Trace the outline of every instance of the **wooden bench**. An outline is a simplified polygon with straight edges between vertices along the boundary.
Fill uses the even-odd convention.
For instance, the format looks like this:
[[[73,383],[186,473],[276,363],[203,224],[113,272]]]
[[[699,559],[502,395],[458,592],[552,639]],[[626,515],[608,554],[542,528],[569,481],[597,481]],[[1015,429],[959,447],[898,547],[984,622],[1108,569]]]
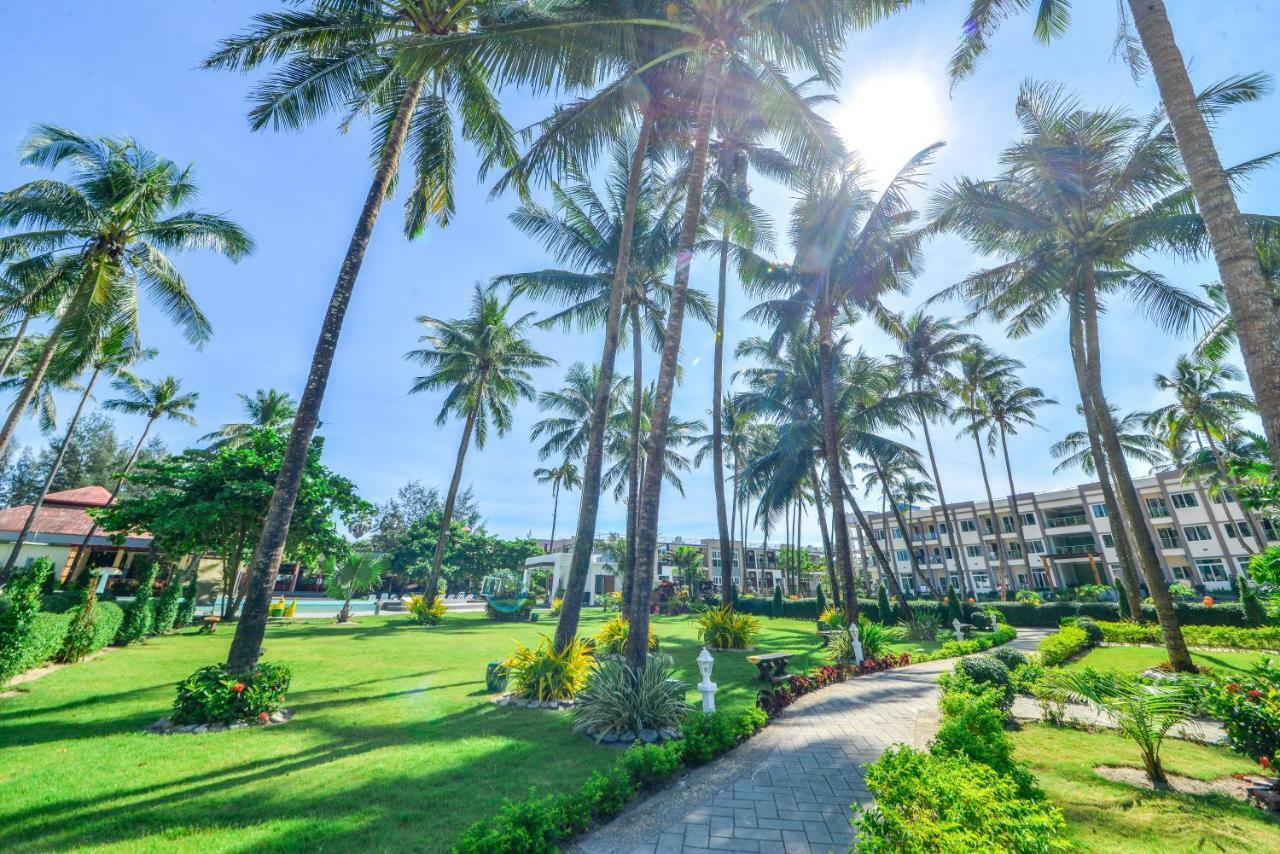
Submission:
[[[968,623],[960,623],[959,628],[961,633],[965,638],[970,637],[975,630],[975,625]]]
[[[1271,812],[1280,811],[1280,791],[1272,786],[1251,786],[1246,789],[1246,795],[1248,799],[1254,801],[1262,808]]]
[[[222,617],[211,614],[207,614],[202,617],[200,621],[200,627],[199,631],[202,633],[215,633],[217,624],[221,621]]]
[[[826,648],[829,644],[832,637],[838,634],[845,634],[846,632],[839,630],[821,630],[817,632],[822,637],[822,646]]]
[[[772,654],[753,655],[747,656],[747,661],[757,666],[761,680],[773,683],[787,679],[786,669],[792,654],[784,653],[770,653]]]

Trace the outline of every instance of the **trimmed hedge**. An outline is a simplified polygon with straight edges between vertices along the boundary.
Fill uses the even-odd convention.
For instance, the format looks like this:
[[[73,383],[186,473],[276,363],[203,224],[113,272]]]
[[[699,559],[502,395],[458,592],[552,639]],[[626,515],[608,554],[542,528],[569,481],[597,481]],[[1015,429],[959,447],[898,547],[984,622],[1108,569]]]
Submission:
[[[1184,639],[1189,646],[1213,647],[1268,651],[1280,651],[1280,627],[1244,628],[1221,626],[1184,626],[1183,631]],[[1163,639],[1159,625],[1140,625],[1123,622],[1096,622],[1103,632],[1104,640],[1109,643],[1163,645]]]
[[[1046,637],[1040,642],[1038,650],[1042,664],[1050,667],[1060,665],[1075,655],[1091,647],[1089,634],[1079,626],[1069,625],[1063,627],[1057,632]]]
[[[1010,602],[985,602],[978,606],[968,606],[968,613],[985,609],[994,609],[1000,612],[1004,621],[1015,626],[1057,628],[1064,618],[1087,617],[1099,621],[1117,621],[1120,617],[1119,604],[1114,602],[1055,602],[1038,605]],[[1245,627],[1246,619],[1243,607],[1238,603],[1228,603],[1206,606],[1200,603],[1179,602],[1174,605],[1180,624],[1184,626],[1207,625]],[[1157,619],[1155,607],[1143,605],[1143,620],[1155,623]]]
[[[53,613],[41,611],[35,618],[30,641],[17,659],[17,668],[15,675],[53,661],[61,649],[73,616],[71,611]],[[98,601],[95,606],[95,616],[93,641],[87,655],[108,646],[114,639],[124,619],[124,611],[113,602]]]

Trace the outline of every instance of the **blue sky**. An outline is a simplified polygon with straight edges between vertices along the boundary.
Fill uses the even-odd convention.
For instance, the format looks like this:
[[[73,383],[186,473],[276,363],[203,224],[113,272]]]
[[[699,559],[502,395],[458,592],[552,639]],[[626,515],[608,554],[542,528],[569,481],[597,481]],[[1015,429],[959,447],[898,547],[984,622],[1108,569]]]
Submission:
[[[251,14],[278,6],[265,0],[111,0],[101,3],[44,0],[40,3],[5,3],[5,50],[0,56],[0,188],[35,177],[16,163],[16,147],[33,121],[60,124],[88,134],[127,134],[175,161],[195,164],[205,207],[230,214],[254,234],[259,251],[238,266],[198,252],[180,259],[192,289],[215,326],[214,340],[198,352],[152,311],[144,308],[145,342],[161,351],[147,375],[175,374],[200,395],[199,428],[164,426],[160,435],[175,449],[239,414],[235,394],[266,386],[300,393],[318,325],[369,178],[366,128],[339,135],[331,122],[291,134],[251,133],[244,116],[252,78],[197,68],[219,37],[242,28]],[[445,485],[451,470],[461,425],[434,426],[439,398],[406,394],[415,370],[402,357],[416,343],[418,314],[453,317],[464,311],[475,281],[546,264],[542,251],[507,222],[513,199],[489,200],[488,188],[474,183],[474,159],[463,155],[456,224],[410,244],[399,229],[399,202],[384,209],[349,314],[322,415],[328,464],[354,479],[366,497],[381,501],[408,479]],[[1145,113],[1158,103],[1151,77],[1134,84],[1126,67],[1110,58],[1115,19],[1113,2],[1077,3],[1069,35],[1048,48],[1034,41],[1027,16],[1009,21],[976,74],[949,95],[945,70],[968,0],[933,0],[849,41],[833,122],[872,167],[889,170],[935,139],[947,142],[929,176],[934,186],[960,175],[985,178],[995,172],[997,154],[1017,133],[1012,109],[1018,86],[1026,78],[1063,82],[1091,105],[1127,105]],[[1270,0],[1213,4],[1168,0],[1173,23],[1197,86],[1254,70],[1280,74],[1276,53],[1280,24]],[[551,497],[530,475],[538,463],[527,432],[539,413],[533,404],[521,404],[514,432],[469,455],[464,481],[473,485],[490,528],[507,535],[548,533]],[[995,326],[974,328],[989,344],[1028,363],[1027,378],[1063,403],[1044,414],[1043,427],[1014,439],[1014,465],[1020,488],[1050,488],[1075,482],[1075,474],[1053,475],[1047,446],[1077,425],[1072,377],[1060,321],[1027,340],[1008,341]],[[1150,408],[1159,401],[1150,379],[1191,345],[1165,336],[1118,306],[1103,321],[1108,396],[1123,410]],[[1225,163],[1272,151],[1280,139],[1280,94],[1224,117],[1215,133]],[[711,479],[707,468],[687,475],[685,498],[666,490],[661,516],[664,535],[714,536]],[[911,295],[893,307],[912,307],[982,264],[958,239],[940,237],[927,247],[925,269]],[[685,335],[686,380],[676,393],[675,410],[686,417],[704,417],[709,405],[712,337],[705,327],[690,326]],[[943,428],[939,448],[944,486],[952,500],[979,496],[982,488],[969,443],[959,443]],[[598,359],[600,335],[537,333],[537,344],[560,362],[536,377],[540,388],[556,386],[572,361]],[[1253,180],[1240,199],[1245,210],[1276,214],[1280,174],[1273,170]],[[512,122],[522,126],[542,116],[550,105],[513,89],[502,96]],[[1155,262],[1179,283],[1191,288],[1216,278],[1212,267]],[[790,203],[786,189],[760,184],[754,197],[784,225]],[[745,296],[731,287],[729,342],[751,333]],[[884,337],[863,325],[853,338],[873,353],[887,352]],[[599,531],[622,530],[623,507],[603,504]],[[714,266],[695,263],[694,286],[714,291]],[[561,504],[560,532],[568,531],[576,515],[576,495]],[[39,438],[28,424],[21,439]]]

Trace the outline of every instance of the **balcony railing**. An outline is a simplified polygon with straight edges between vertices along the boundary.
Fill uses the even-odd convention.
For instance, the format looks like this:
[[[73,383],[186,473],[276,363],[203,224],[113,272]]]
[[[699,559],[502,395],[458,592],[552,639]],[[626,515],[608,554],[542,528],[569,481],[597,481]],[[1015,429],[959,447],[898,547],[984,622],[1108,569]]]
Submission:
[[[1077,514],[1075,515],[1046,518],[1046,527],[1051,528],[1063,527],[1075,525],[1084,525],[1088,522],[1086,514]]]
[[[1082,545],[1075,545],[1055,546],[1052,553],[1055,555],[1081,555],[1088,554],[1095,551],[1095,547],[1090,545],[1080,544]]]

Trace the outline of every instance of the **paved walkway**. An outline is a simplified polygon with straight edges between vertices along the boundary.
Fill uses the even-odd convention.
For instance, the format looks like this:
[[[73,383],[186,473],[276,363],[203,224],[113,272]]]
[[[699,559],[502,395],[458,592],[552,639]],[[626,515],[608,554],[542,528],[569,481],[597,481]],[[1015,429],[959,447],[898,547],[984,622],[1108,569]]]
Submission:
[[[889,745],[902,742],[923,746],[937,727],[938,675],[954,667],[954,659],[924,663],[839,683],[799,698],[759,735],[715,763],[695,771],[677,785],[655,794],[580,841],[572,850],[588,853],[630,851],[640,854],[723,851],[794,854],[849,850],[853,838],[850,803],[871,803],[863,781],[862,766],[878,758]],[[1022,629],[1010,645],[1030,652],[1050,630]]]

